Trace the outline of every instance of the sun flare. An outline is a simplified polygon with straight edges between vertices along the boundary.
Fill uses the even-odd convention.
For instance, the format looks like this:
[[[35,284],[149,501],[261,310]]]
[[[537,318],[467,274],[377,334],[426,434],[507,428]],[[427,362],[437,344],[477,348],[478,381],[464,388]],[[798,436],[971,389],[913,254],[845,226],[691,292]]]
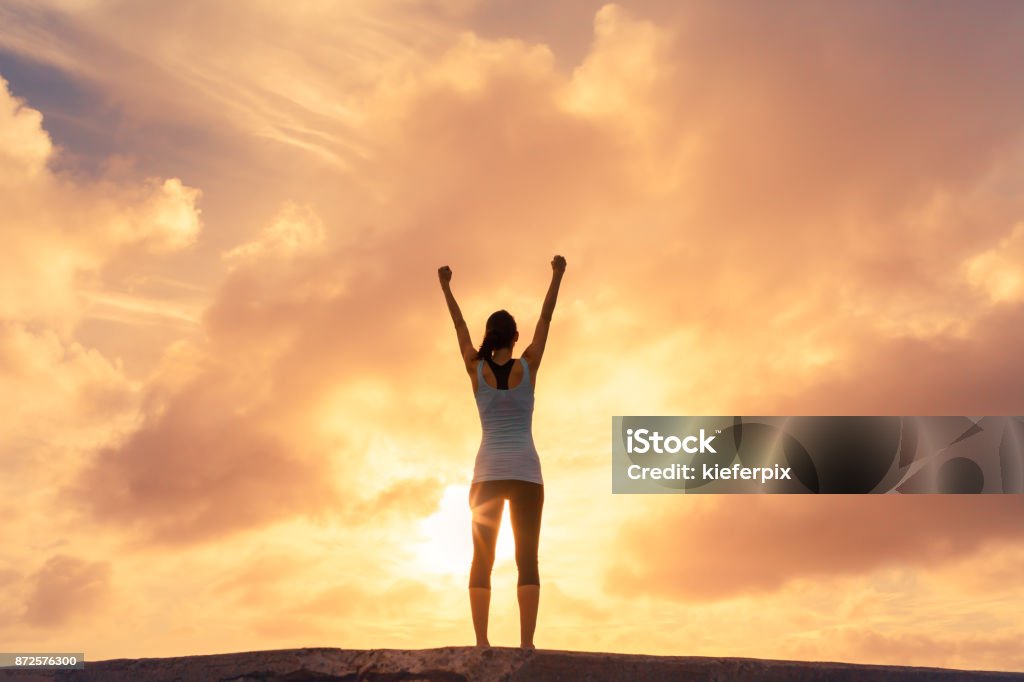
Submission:
[[[420,568],[429,572],[454,575],[463,574],[468,575],[473,553],[471,521],[472,517],[468,503],[469,485],[449,485],[443,493],[437,511],[420,522],[417,535],[418,540],[415,546],[415,557]],[[514,560],[514,542],[506,501],[499,530],[495,558],[495,567],[508,560]]]

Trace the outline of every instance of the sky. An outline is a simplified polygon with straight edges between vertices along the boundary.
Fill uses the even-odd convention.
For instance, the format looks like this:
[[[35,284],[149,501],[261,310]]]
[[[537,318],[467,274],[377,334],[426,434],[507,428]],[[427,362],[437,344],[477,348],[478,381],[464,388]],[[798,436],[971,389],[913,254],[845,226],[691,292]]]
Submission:
[[[249,2],[70,0],[0,0],[0,543],[0,640],[7,651],[84,651],[88,660],[304,647],[419,648],[473,644],[466,587],[472,549],[467,492],[481,427],[436,273],[445,264],[476,345],[491,311],[507,308],[529,339],[558,253],[568,262],[537,387],[534,432],[546,485],[540,556],[538,648],[671,655],[736,656],[1024,671],[1024,499],[1019,495],[953,496],[612,495],[609,440],[612,415],[1016,415],[1024,412],[1024,41],[1024,5],[1016,2],[643,2],[427,0]],[[516,573],[506,511],[492,583],[491,644],[517,647]]]

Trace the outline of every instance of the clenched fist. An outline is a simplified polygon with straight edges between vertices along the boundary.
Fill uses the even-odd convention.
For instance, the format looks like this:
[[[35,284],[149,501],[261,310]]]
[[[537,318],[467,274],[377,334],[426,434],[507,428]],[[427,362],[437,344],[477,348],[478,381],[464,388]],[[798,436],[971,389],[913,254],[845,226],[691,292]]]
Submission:
[[[440,282],[443,285],[450,283],[452,276],[452,272],[449,266],[446,265],[439,268],[438,270],[438,274]]]

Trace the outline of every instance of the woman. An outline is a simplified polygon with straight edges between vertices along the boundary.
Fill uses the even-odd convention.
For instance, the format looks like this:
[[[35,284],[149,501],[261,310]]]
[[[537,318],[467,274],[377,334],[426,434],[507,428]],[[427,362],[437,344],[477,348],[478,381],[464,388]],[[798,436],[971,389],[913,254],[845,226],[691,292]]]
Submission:
[[[504,502],[508,498],[518,573],[517,594],[520,611],[521,647],[532,649],[539,599],[538,546],[544,491],[539,458],[532,437],[532,418],[536,378],[566,262],[562,256],[556,255],[552,261],[552,278],[532,340],[516,363],[511,355],[519,336],[514,319],[505,309],[495,312],[487,320],[485,337],[479,349],[473,346],[468,328],[450,288],[452,273],[448,265],[438,269],[439,278],[456,331],[462,357],[471,380],[482,425],[482,442],[477,454],[468,502],[473,512],[473,538],[474,552],[469,581],[470,602],[477,647],[490,646],[487,635],[490,594],[490,577]]]

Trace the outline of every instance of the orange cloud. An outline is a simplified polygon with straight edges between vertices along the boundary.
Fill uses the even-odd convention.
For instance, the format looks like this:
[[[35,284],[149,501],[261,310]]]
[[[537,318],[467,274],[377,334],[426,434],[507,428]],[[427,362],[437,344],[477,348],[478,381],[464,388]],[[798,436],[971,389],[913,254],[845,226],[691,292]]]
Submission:
[[[25,603],[24,622],[34,626],[51,628],[65,625],[72,621],[81,624],[101,610],[104,598],[111,592],[111,567],[108,562],[89,561],[66,555],[55,555],[31,576],[32,588]]]
[[[962,496],[911,495],[792,497],[746,495],[733,498],[688,499],[684,509],[629,521],[620,531],[621,554],[612,562],[605,584],[608,591],[623,594],[657,594],[687,601],[724,599],[743,594],[771,591],[799,578],[862,574],[884,566],[927,567],[962,558],[992,545],[1013,545],[1019,541],[1024,520],[1020,513],[1023,500],[1016,495]]]

